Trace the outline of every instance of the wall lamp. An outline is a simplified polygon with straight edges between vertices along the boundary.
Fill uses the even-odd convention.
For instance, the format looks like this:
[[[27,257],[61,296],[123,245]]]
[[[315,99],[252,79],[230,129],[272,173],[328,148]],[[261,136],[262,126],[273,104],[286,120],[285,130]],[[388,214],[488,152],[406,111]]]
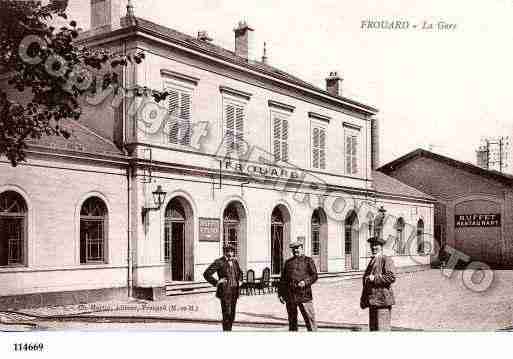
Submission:
[[[162,186],[158,185],[156,190],[152,192],[153,199],[155,206],[156,207],[143,207],[142,211],[143,217],[145,216],[147,212],[154,210],[160,210],[165,200],[165,198],[167,194],[166,192],[162,190]]]

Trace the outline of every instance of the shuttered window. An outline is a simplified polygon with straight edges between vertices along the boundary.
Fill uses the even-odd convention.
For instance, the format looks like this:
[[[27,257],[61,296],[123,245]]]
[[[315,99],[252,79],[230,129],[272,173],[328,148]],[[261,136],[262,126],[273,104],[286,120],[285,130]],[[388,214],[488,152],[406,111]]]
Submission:
[[[312,168],[325,169],[326,167],[326,129],[322,127],[314,126],[312,129]]]
[[[358,145],[358,137],[355,135],[346,135],[346,147],[345,151],[346,157],[345,155],[346,165],[346,174],[353,175],[358,173],[358,155],[357,151]]]
[[[287,118],[283,118],[278,115],[273,115],[273,149],[274,157],[275,161],[288,161],[289,157],[288,135],[289,133],[289,122]]]
[[[224,140],[227,152],[228,153],[233,151],[242,152],[244,149],[244,131],[245,109],[244,107],[236,104],[229,103],[225,105],[225,138]]]
[[[168,110],[170,114],[169,131],[169,144],[175,144],[189,146],[191,141],[191,115],[192,97],[190,93],[176,90],[168,90],[169,95],[168,106]]]

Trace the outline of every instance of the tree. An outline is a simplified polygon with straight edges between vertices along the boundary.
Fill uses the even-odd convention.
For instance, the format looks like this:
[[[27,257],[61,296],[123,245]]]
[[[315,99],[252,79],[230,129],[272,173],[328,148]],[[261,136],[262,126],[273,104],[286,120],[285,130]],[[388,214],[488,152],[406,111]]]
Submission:
[[[51,24],[60,18],[67,20],[66,12],[68,0],[50,0],[49,4],[43,6],[41,1],[0,0],[0,73],[8,76],[7,87],[0,88],[0,156],[5,154],[13,166],[26,159],[27,139],[40,139],[44,135],[58,135],[67,138],[71,135],[58,124],[60,120],[68,118],[79,120],[81,113],[79,98],[89,91],[93,92],[104,90],[110,86],[119,89],[119,69],[131,62],[140,63],[144,58],[144,53],[124,54],[113,53],[104,49],[91,49],[77,45],[73,42],[80,35],[75,21],[71,21],[64,26],[56,28]],[[160,101],[167,97],[167,93],[152,92],[155,100]],[[19,96],[12,96],[12,90],[19,92]]]

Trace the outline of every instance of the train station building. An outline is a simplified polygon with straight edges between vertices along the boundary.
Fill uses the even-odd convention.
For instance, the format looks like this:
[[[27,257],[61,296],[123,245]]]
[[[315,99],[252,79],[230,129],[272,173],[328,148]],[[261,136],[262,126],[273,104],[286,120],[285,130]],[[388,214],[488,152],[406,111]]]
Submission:
[[[370,254],[366,239],[375,232],[376,219],[386,211],[390,225],[382,226],[380,235],[392,239],[386,249],[399,267],[429,265],[434,223],[434,198],[375,169],[379,162],[379,110],[343,96],[342,79],[335,71],[327,76],[325,89],[317,87],[272,66],[267,55],[255,58],[254,29],[241,21],[234,30],[234,50],[217,46],[204,30],[194,37],[134,16],[132,7],[121,18],[118,1],[96,0],[91,1],[92,29],[81,34],[81,44],[119,51],[142,51],[147,55],[140,65],[130,64],[121,73],[126,96],[120,98],[114,94],[85,98],[81,120],[63,122],[72,138],[47,137],[30,142],[27,161],[14,168],[3,158],[0,163],[0,307],[35,306],[72,303],[128,295],[156,298],[166,294],[166,286],[175,283],[201,283],[203,270],[222,253],[222,243],[234,244],[243,271],[253,269],[257,275],[267,266],[278,275],[284,260],[290,256],[288,243],[298,239],[304,242],[306,254],[313,257],[320,274],[364,270]],[[152,89],[170,93],[164,103],[154,103],[151,94]],[[149,92],[149,96],[129,96],[134,88]]]

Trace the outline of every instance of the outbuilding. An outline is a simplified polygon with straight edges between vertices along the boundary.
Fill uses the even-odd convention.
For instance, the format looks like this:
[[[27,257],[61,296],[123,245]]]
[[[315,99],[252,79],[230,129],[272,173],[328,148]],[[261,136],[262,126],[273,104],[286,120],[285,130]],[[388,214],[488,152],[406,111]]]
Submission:
[[[513,177],[499,172],[485,169],[422,149],[417,149],[379,168],[380,171],[424,192],[436,198],[434,235],[436,243],[461,251],[460,257],[475,261],[480,261],[492,266],[513,267]]]

